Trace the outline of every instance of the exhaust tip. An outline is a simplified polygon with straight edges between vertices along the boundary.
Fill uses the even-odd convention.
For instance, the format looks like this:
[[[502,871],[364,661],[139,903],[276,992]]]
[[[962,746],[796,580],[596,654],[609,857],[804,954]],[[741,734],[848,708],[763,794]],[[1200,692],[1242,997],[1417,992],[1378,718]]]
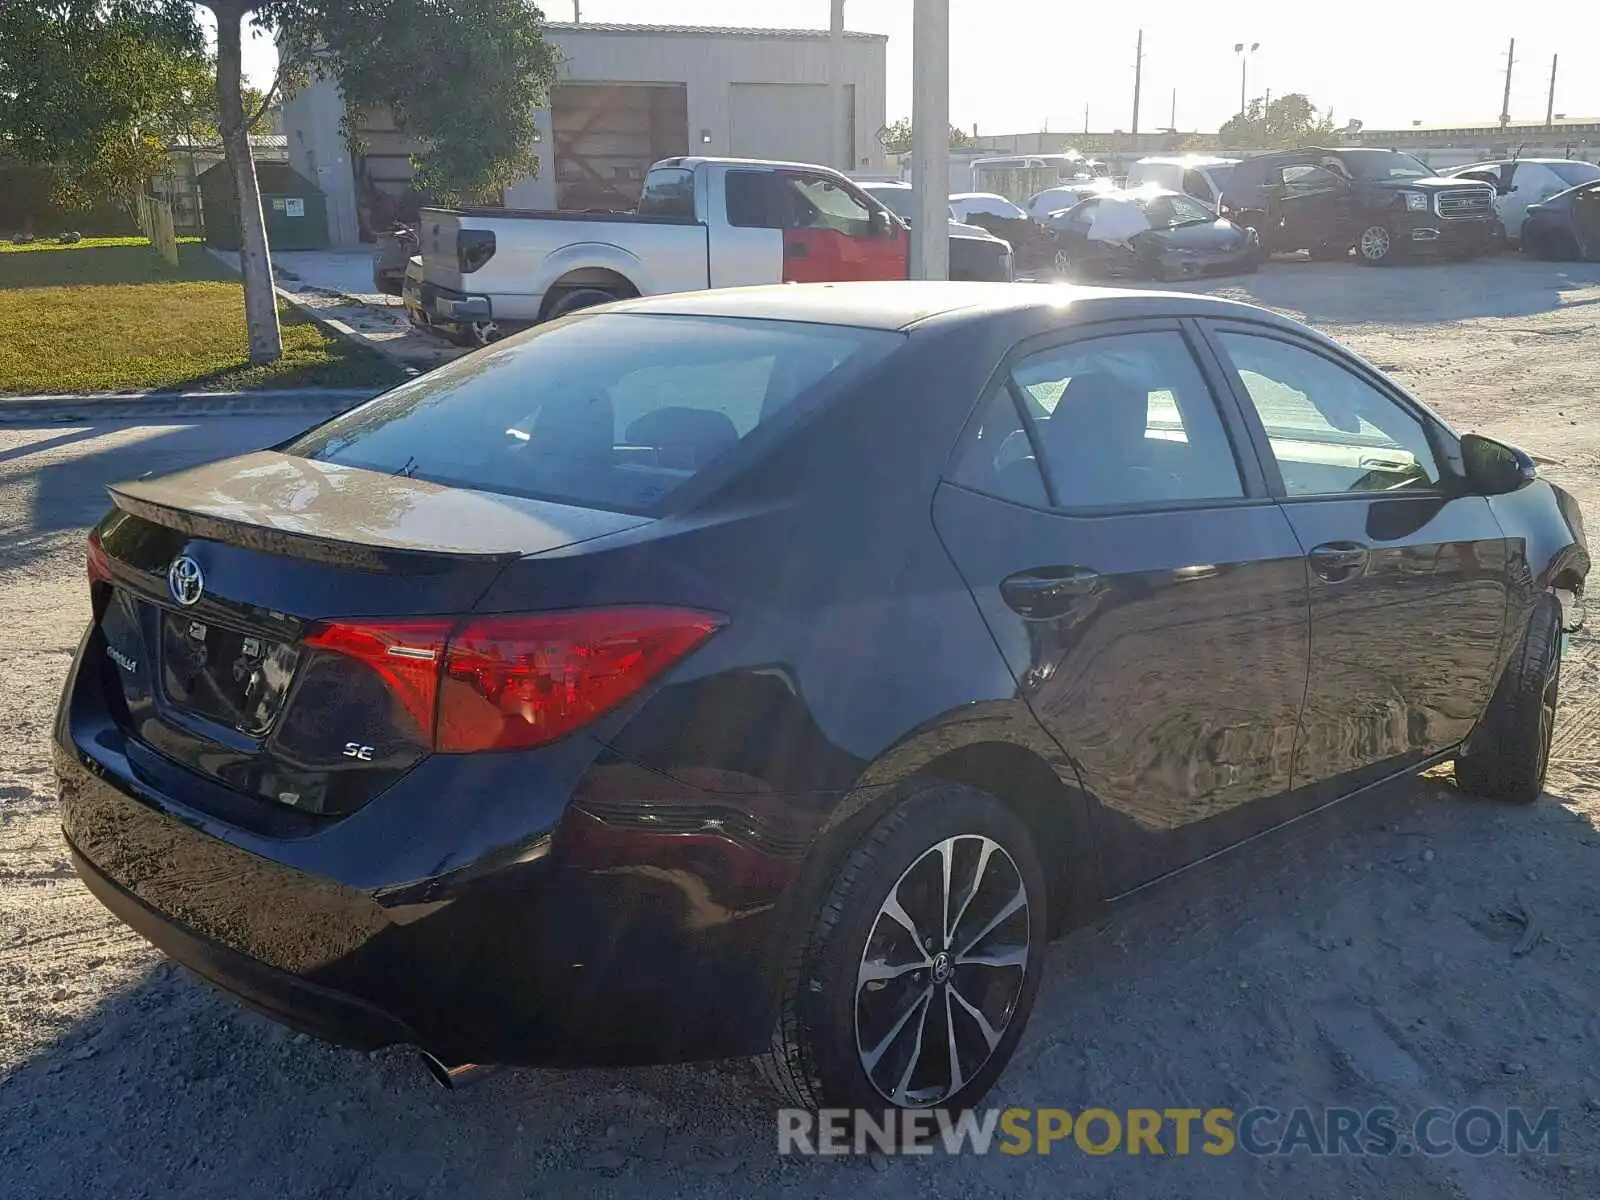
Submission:
[[[456,1090],[496,1072],[499,1068],[492,1065],[467,1063],[448,1068],[436,1057],[420,1048],[417,1052],[430,1076],[442,1087],[448,1090]]]
[[[419,1049],[417,1052],[425,1068],[436,1083],[446,1090],[454,1090],[455,1085],[449,1069],[438,1059],[426,1051]]]

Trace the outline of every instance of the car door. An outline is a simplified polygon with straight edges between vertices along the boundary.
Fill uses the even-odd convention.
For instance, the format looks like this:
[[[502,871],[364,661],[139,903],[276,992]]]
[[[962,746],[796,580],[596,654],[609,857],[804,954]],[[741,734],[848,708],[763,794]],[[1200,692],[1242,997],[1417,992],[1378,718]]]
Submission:
[[[1459,447],[1445,428],[1376,373],[1325,345],[1276,328],[1240,322],[1203,322],[1243,405],[1269,480],[1305,553],[1310,601],[1311,671],[1295,756],[1295,787],[1330,786],[1335,790],[1412,765],[1455,746],[1471,732],[1495,687],[1507,614],[1509,546],[1486,498],[1467,494],[1458,482]]]
[[[1291,785],[1293,746],[1304,694],[1308,640],[1306,580],[1300,548],[1248,448],[1240,457],[1211,378],[1196,359],[1180,321],[1097,325],[1092,333],[1024,345],[1007,362],[965,434],[933,505],[936,526],[1017,679],[1019,695],[1074,762],[1093,805],[1105,884],[1114,892],[1135,886],[1284,818],[1285,803],[1271,801]]]
[[[783,229],[784,282],[824,282],[907,279],[909,238],[906,228],[856,189],[831,176],[792,170],[776,171],[785,218]]]
[[[1511,192],[1505,198],[1503,222],[1512,236],[1519,237],[1529,206],[1545,201],[1565,190],[1568,185],[1557,173],[1544,164],[1534,163],[1516,163]]]
[[[1286,165],[1282,172],[1283,244],[1288,247],[1309,249],[1350,244],[1349,182],[1326,167],[1312,162],[1299,162]]]
[[[1572,231],[1578,243],[1580,258],[1588,260],[1600,260],[1600,182],[1575,192],[1571,198]]]

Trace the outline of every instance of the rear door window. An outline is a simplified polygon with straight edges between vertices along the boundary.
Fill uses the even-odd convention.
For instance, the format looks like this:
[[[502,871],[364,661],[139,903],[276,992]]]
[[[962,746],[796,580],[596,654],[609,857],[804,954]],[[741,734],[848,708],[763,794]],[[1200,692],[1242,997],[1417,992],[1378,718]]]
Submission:
[[[892,352],[904,339],[897,332],[792,322],[659,314],[600,313],[540,327],[412,381],[307,433],[285,447],[287,453],[449,485],[646,515],[663,512],[670,497],[707,467],[737,453],[743,439],[796,406],[812,403]]]
[[[1030,356],[1017,364],[1012,376],[1017,395],[1029,413],[1057,505],[1076,510],[1177,504],[1242,498],[1245,493],[1231,444],[1215,400],[1182,335],[1175,330],[1130,333],[1078,342]]]
[[[657,168],[647,172],[637,210],[640,215],[662,218],[693,220],[695,216],[695,192],[693,171],[683,168]]]
[[[783,228],[782,211],[777,194],[778,178],[772,171],[728,171],[725,178],[725,198],[727,217],[730,225],[742,228]]]

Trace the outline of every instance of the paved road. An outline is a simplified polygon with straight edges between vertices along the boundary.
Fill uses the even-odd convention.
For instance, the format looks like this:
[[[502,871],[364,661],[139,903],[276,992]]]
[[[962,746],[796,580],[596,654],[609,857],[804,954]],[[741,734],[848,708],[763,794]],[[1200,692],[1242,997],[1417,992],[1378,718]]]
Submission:
[[[1087,1156],[1065,1143],[1049,1157],[816,1161],[778,1158],[772,1102],[743,1063],[623,1072],[507,1071],[457,1095],[439,1092],[407,1055],[365,1057],[293,1036],[197,984],[111,920],[70,875],[54,820],[44,737],[63,670],[86,616],[80,539],[103,508],[103,482],[276,442],[294,425],[260,418],[162,425],[0,431],[0,798],[0,1197],[351,1197],[700,1196],[713,1187],[746,1197],[1181,1197],[1592,1197],[1597,1157],[1585,1104],[1600,1106],[1596,1058],[1595,790],[1514,812],[1465,801],[1436,779],[1373,796],[1203,868],[1100,928],[1079,931],[1052,948],[1034,1021],[994,1100],[997,1105],[1173,1109],[1392,1104],[1410,1115],[1428,1104],[1561,1108],[1563,1158],[1176,1156],[1169,1131],[1165,1157]],[[1547,921],[1543,948],[1513,958],[1522,930],[1503,915],[1519,892]]]

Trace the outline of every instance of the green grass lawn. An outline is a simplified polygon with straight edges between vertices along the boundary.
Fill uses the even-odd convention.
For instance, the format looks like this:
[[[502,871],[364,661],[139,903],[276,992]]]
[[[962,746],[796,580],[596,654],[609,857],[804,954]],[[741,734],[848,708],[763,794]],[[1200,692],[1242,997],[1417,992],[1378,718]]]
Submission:
[[[382,356],[333,336],[280,300],[284,357],[270,366],[252,367],[248,361],[242,290],[237,276],[190,239],[179,245],[180,265],[171,267],[141,238],[103,238],[66,246],[45,241],[22,246],[0,242],[0,394],[79,393],[153,389],[226,391],[305,386],[381,386],[400,381],[404,373]]]

